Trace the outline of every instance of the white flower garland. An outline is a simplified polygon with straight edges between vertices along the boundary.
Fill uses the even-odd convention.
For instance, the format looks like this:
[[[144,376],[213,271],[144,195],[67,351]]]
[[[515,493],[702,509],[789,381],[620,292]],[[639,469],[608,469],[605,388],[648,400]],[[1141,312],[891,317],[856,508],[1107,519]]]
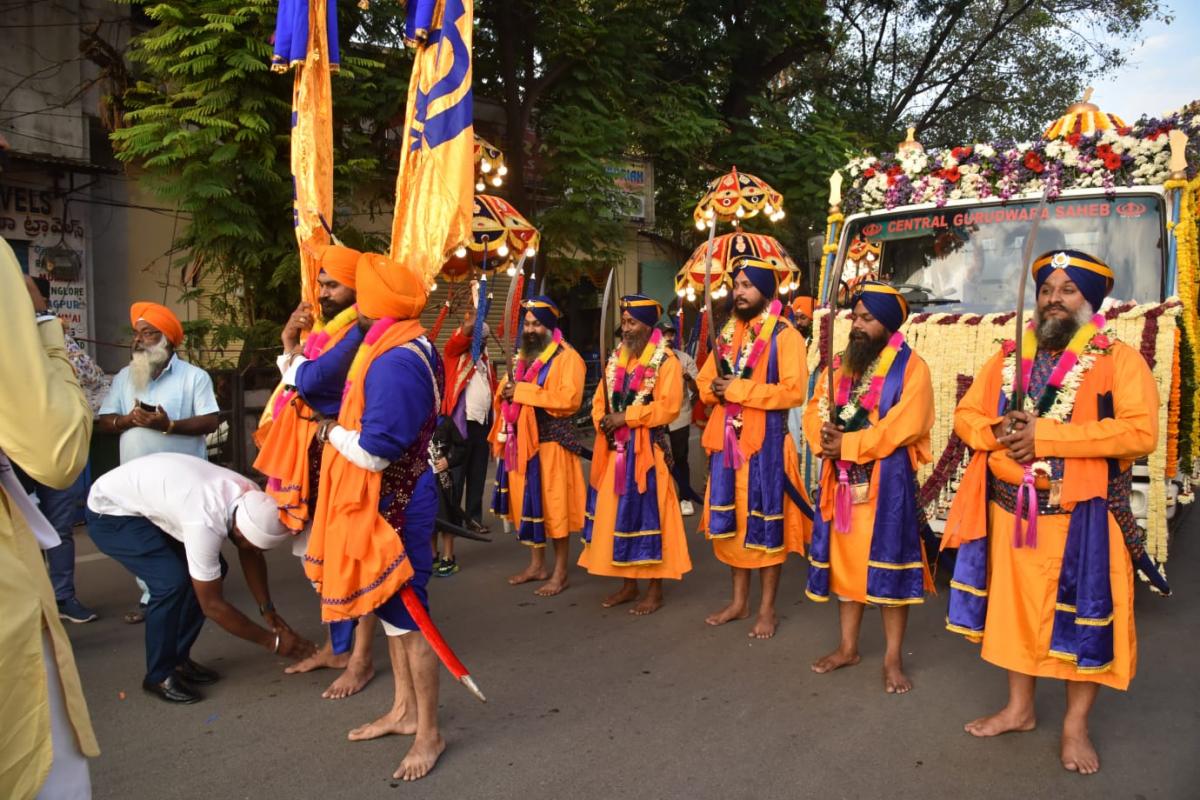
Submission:
[[[658,371],[669,349],[664,338],[657,346],[648,364],[639,390],[628,404],[627,408],[644,402],[652,393],[657,381]],[[621,348],[617,348],[611,353],[606,366],[605,377],[606,389],[611,399],[614,388],[615,371]],[[627,369],[627,375],[632,378],[633,370]],[[632,362],[636,369],[637,360]]]

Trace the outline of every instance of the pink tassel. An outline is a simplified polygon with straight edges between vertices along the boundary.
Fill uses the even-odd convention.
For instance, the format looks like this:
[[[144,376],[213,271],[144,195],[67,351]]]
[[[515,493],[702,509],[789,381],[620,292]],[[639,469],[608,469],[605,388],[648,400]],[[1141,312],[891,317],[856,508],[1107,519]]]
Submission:
[[[1018,489],[1014,511],[1014,521],[1013,548],[1022,548],[1022,538],[1026,547],[1036,547],[1037,541],[1037,523],[1038,511],[1035,478],[1031,465],[1026,465],[1023,480]],[[1028,524],[1023,538],[1021,524],[1023,518],[1026,514],[1026,508],[1028,512]]]
[[[843,534],[849,534],[851,525],[852,501],[847,469],[844,462],[838,462],[838,480],[835,495],[834,528],[836,532]]]
[[[725,466],[736,470],[742,465],[743,460],[736,431],[732,423],[732,419],[736,412],[731,412],[731,408],[727,404],[726,411],[723,454]]]
[[[627,458],[626,448],[628,437],[628,428],[622,428],[617,431],[614,437],[614,442],[616,451],[614,475],[614,492],[618,495],[626,494]]]

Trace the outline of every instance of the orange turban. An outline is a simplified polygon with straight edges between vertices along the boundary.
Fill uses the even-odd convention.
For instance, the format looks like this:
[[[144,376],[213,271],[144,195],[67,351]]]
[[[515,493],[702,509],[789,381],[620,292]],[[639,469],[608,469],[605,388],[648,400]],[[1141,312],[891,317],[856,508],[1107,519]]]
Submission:
[[[143,320],[159,331],[177,348],[182,342],[184,333],[181,323],[175,314],[165,306],[151,302],[137,302],[132,305],[130,311],[131,326],[135,327],[139,320]]]
[[[357,262],[357,304],[361,313],[372,319],[390,318],[404,320],[417,318],[426,304],[427,292],[424,281],[409,267],[375,253],[364,253]]]
[[[812,318],[814,310],[814,297],[798,296],[792,301],[792,307],[795,312],[804,314],[810,318]]]
[[[358,260],[362,257],[362,253],[354,249],[338,245],[327,245],[319,248],[318,259],[321,268],[328,276],[342,285],[351,289],[356,289],[356,272]]]

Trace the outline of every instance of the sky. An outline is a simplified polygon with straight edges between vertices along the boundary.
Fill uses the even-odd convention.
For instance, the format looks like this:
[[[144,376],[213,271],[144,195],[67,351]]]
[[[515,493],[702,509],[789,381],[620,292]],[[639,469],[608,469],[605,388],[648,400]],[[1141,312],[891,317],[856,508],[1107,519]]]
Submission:
[[[1155,116],[1174,110],[1193,100],[1200,99],[1200,3],[1195,0],[1169,0],[1170,13],[1175,18],[1169,25],[1158,22],[1145,26],[1140,44],[1134,45],[1125,66],[1095,84],[1093,99],[1103,110],[1117,115],[1131,123],[1144,114]]]

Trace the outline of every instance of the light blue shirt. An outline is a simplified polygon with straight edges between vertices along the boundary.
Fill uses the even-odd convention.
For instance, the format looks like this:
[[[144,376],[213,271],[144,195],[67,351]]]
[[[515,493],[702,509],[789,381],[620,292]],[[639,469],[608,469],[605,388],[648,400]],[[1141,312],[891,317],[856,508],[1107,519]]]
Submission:
[[[139,401],[155,406],[161,406],[171,420],[180,420],[219,412],[211,378],[207,371],[173,356],[158,377],[150,381],[144,390],[135,394],[129,365],[117,373],[98,413],[103,414],[129,414]],[[120,435],[120,460],[122,464],[144,455],[165,452],[181,453],[207,459],[205,436],[189,436],[170,434],[147,428],[131,428]]]

